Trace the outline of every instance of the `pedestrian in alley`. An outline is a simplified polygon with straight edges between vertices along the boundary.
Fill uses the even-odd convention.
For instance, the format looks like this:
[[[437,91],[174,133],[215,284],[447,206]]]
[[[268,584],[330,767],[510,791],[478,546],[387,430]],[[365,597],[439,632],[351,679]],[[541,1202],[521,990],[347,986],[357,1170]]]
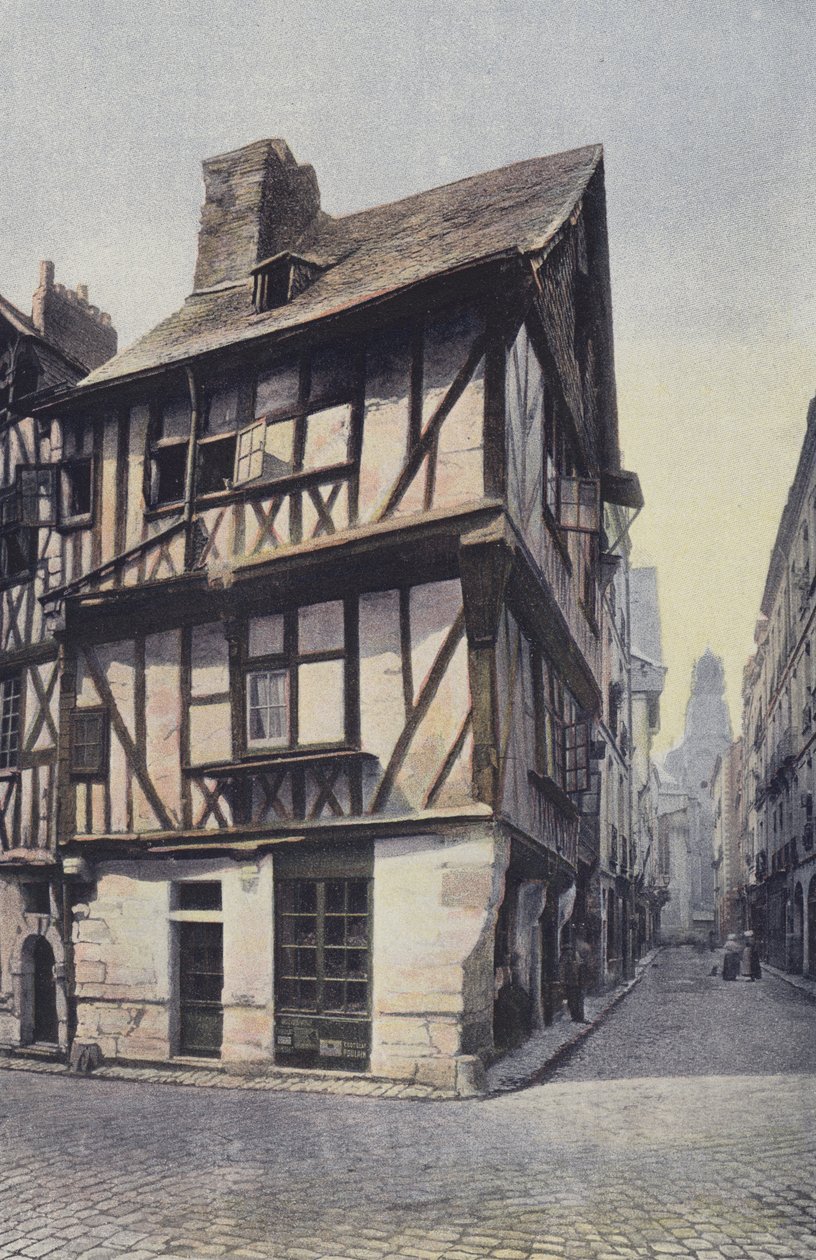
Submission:
[[[569,937],[562,949],[559,966],[561,983],[564,989],[570,1016],[573,1022],[586,1023],[584,1006],[585,998],[585,966],[583,954],[577,938]]]
[[[747,930],[744,934],[744,946],[742,952],[740,971],[742,976],[752,981],[762,978],[760,959],[753,932]]]
[[[730,933],[727,937],[724,949],[722,972],[722,979],[728,981],[733,981],[737,980],[740,970],[742,949],[734,933]]]

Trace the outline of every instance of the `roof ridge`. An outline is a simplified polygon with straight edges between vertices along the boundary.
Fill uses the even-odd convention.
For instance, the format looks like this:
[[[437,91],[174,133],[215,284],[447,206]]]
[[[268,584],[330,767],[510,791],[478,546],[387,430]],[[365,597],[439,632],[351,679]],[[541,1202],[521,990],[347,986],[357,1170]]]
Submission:
[[[603,145],[599,142],[508,163],[485,171],[479,171],[467,176],[409,194],[392,201],[381,202],[355,210],[343,215],[328,215],[329,223],[333,225],[345,225],[351,219],[381,210],[392,210],[413,200],[424,198],[437,193],[444,193],[461,187],[472,181],[481,181],[492,175],[508,172],[541,163],[551,162],[581,153],[593,152],[595,165],[603,158]]]

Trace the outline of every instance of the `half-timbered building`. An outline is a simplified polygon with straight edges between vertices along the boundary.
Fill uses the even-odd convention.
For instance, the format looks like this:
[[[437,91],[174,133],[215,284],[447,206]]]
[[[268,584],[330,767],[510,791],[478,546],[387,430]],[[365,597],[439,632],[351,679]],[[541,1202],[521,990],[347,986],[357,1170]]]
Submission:
[[[62,583],[66,551],[80,538],[71,523],[91,510],[92,438],[86,450],[76,448],[57,422],[32,417],[33,404],[76,382],[116,352],[116,335],[108,315],[89,303],[85,285],[73,291],[56,282],[53,262],[43,262],[29,317],[0,296],[0,686],[0,1045],[41,1044],[66,1047],[70,1036],[64,962],[62,885],[55,851],[59,681],[59,647],[41,597],[52,585]]]
[[[50,459],[70,509],[48,580],[33,596],[60,682],[44,672],[39,686],[53,701],[48,737],[57,743],[58,810],[48,815],[67,890],[63,908],[73,1037],[115,1059],[221,1058],[222,1062],[353,1068],[467,1090],[494,1049],[494,1003],[509,988],[523,1023],[542,1020],[557,961],[559,920],[575,895],[591,908],[596,855],[579,851],[579,823],[602,706],[599,607],[609,573],[603,504],[639,507],[637,478],[619,468],[602,153],[596,146],[523,163],[341,219],[323,213],[313,169],[298,164],[282,141],[264,141],[208,161],[194,289],[182,309],[61,397],[38,407],[32,424],[54,436]],[[69,490],[80,467],[92,490],[80,503]]]

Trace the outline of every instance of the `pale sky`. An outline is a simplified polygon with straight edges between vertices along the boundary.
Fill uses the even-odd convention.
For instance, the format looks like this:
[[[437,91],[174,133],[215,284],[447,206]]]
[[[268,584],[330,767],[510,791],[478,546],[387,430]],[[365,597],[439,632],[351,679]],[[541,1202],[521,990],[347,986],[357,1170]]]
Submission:
[[[409,0],[225,0],[210,4],[185,0],[0,0],[0,292],[28,311],[40,258],[54,258],[60,281],[89,283],[92,300],[111,312],[123,346],[178,306],[191,288],[201,191],[200,160],[265,136],[284,136],[298,159],[316,166],[326,211],[342,214],[515,161],[601,140],[605,146],[621,436],[626,465],[639,471],[648,503],[634,528],[635,561],[658,565],[668,682],[664,697],[662,746],[680,735],[692,663],[709,644],[725,661],[733,723],[738,730],[740,685],[773,538],[803,436],[807,403],[816,390],[816,262],[813,227],[816,178],[816,8],[811,0]]]

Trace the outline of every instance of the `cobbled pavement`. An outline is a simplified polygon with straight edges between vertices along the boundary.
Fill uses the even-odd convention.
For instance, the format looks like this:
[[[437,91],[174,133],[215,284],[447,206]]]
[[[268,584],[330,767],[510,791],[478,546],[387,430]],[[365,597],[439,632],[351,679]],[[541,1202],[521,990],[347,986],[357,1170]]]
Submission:
[[[485,1100],[447,1102],[199,1089],[16,1072],[0,1072],[0,1257],[154,1260],[159,1257],[313,1260],[624,1260],[629,1257],[752,1260],[816,1259],[816,1005],[776,978],[726,985],[708,974],[712,959],[684,950],[665,950],[637,987],[542,1085]]]

